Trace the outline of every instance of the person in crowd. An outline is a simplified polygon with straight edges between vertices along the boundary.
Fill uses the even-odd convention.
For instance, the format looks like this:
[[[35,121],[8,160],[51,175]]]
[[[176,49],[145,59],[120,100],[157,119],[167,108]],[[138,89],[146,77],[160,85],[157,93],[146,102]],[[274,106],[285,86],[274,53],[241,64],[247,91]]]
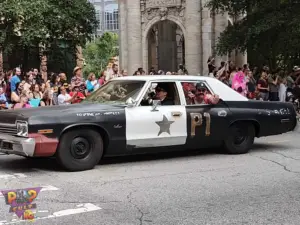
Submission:
[[[141,75],[145,75],[146,73],[143,68],[138,68],[138,72],[139,71]]]
[[[40,89],[42,93],[44,93],[46,89],[46,84],[44,83],[40,84],[38,85],[40,85]]]
[[[13,71],[13,77],[11,79],[11,92],[16,92],[17,90],[17,84],[21,82],[21,77],[20,79],[21,73],[21,69],[19,68],[15,68]]]
[[[53,92],[52,94],[51,90],[47,89],[44,93],[43,96],[42,100],[41,98],[40,106],[52,106],[53,104]]]
[[[11,103],[11,79],[13,75],[13,71],[11,70],[9,71],[5,74],[6,87],[5,85],[4,89],[5,95],[7,99],[8,103]]]
[[[127,70],[122,70],[121,72],[121,76],[128,76],[128,74]]]
[[[5,94],[4,90],[2,86],[0,86],[0,109],[5,109],[9,108],[9,105],[6,97]]]
[[[39,84],[35,84],[31,86],[31,89],[33,96],[34,99],[39,99],[40,101],[43,97],[42,91],[40,86]]]
[[[72,98],[67,92],[65,86],[61,86],[59,90],[58,101],[58,105],[67,105],[72,103],[77,97],[77,93],[74,92]]]
[[[30,89],[31,92],[29,94],[29,102],[32,107],[39,107],[40,105],[41,100],[43,95],[40,89],[40,85],[36,83],[37,84],[33,84]]]
[[[184,67],[181,63],[179,66],[178,72],[177,70],[178,75],[184,75]],[[154,68],[153,67],[153,69],[154,69]]]
[[[14,104],[20,102],[20,97],[23,92],[24,88],[25,81],[22,81],[16,84],[16,90],[11,92],[11,102]],[[25,94],[26,96],[26,93]]]
[[[278,95],[279,89],[279,85],[278,81],[279,77],[277,74],[278,70],[277,70],[274,75],[270,74],[268,76],[269,92],[269,100],[272,101],[278,101],[279,99],[279,93]]]
[[[89,94],[98,89],[99,88],[99,84],[94,73],[90,73],[88,76],[88,78],[86,82],[87,93]]]
[[[239,68],[238,72],[237,72],[233,78],[232,83],[232,88],[239,93],[244,96],[248,95],[247,94],[246,83],[245,74],[243,72],[242,68]]]
[[[24,90],[29,91],[33,83],[34,77],[32,73],[28,72],[25,77],[25,79]]]
[[[61,79],[59,75],[55,73],[52,73],[51,78],[50,84],[51,88],[56,87],[58,87],[60,83],[60,79]]]
[[[100,75],[98,82],[100,86],[101,86],[105,84],[105,81],[104,70]]]
[[[250,99],[254,99],[255,97],[256,85],[256,81],[251,70],[249,69],[250,70],[246,70],[246,77],[247,93],[247,97]]]
[[[74,99],[70,102],[73,104],[76,104],[81,102],[81,101],[85,99],[85,98],[84,94],[79,91],[81,89],[77,86],[76,86],[72,89],[74,90],[69,93],[69,94],[71,98],[72,98]],[[72,97],[75,96],[74,98]]]
[[[79,91],[84,94],[85,93],[85,89],[86,85],[85,84],[85,80],[82,76],[82,69],[79,67],[75,67],[73,71],[73,75],[74,75],[71,80],[71,86],[73,87],[78,86],[80,88]]]
[[[138,70],[134,72],[133,76],[137,76],[141,75],[141,74]]]
[[[278,91],[279,95],[278,98],[279,96],[279,101],[282,102],[286,102],[287,84],[287,80],[280,77],[278,77],[279,90]]]
[[[5,78],[5,73],[1,72],[0,73],[0,87],[5,88],[7,84]],[[5,92],[5,89],[4,90]]]
[[[11,108],[16,109],[27,108],[31,108],[30,104],[28,102],[28,96],[27,98],[26,94],[21,94],[20,97],[20,101],[18,103],[14,104],[15,105]]]
[[[260,98],[264,101],[268,101],[269,97],[269,86],[267,80],[267,76],[268,76],[266,72],[266,71],[265,69],[262,73],[260,78],[257,84],[257,88],[259,92]]]
[[[165,72],[163,70],[159,70],[158,73],[158,75],[165,75]]]
[[[67,83],[67,77],[65,73],[60,73],[59,75],[60,81],[59,79],[58,87],[62,86],[64,83]]]
[[[208,67],[208,72],[209,74],[207,75],[211,77],[214,76],[214,72],[216,68],[215,64],[215,60],[211,55],[208,59],[207,63]]]
[[[150,76],[151,75],[155,75],[156,73],[156,71],[154,67],[152,66],[149,71]]]
[[[33,77],[33,84],[38,83],[40,83],[41,82],[39,78],[39,70],[36,68],[35,68],[31,69],[31,70]],[[40,77],[41,79],[41,76]]]
[[[295,86],[295,81],[292,77],[292,73],[291,73],[286,76],[287,86],[287,91],[292,92],[292,91]],[[293,70],[298,69],[300,70],[300,68],[293,68],[295,69]]]
[[[57,86],[55,86],[51,89],[53,93],[53,100],[52,98],[53,102],[53,105],[58,105],[58,88],[60,87]]]

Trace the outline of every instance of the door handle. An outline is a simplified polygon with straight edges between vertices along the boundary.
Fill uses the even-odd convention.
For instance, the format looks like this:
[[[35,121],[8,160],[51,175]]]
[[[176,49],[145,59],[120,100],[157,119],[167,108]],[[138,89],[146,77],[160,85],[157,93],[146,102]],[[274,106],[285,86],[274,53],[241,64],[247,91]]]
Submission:
[[[183,114],[180,112],[172,112],[172,116],[177,117],[179,117]]]

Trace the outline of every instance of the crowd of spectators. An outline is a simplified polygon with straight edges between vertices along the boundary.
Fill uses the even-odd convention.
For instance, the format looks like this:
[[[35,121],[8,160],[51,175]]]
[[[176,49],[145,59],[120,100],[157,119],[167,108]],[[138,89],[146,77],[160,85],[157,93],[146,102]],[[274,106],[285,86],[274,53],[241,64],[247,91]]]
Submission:
[[[83,78],[82,69],[78,67],[74,68],[72,77],[69,83],[65,73],[55,74],[57,73],[50,73],[47,79],[43,79],[38,70],[39,69],[33,69],[22,75],[21,68],[15,68],[14,70],[6,72],[5,75],[0,75],[0,109],[10,109],[25,108],[72,104],[80,103],[84,99],[112,78],[128,75],[126,70],[119,71],[118,64],[113,64],[111,70],[105,71],[98,77],[93,73],[90,73],[86,80]],[[242,95],[252,99],[267,101],[286,101],[286,93],[291,90],[300,85],[300,68],[295,66],[292,73],[288,74],[280,69],[271,72],[268,66],[264,66],[262,70],[258,72],[257,68],[250,69],[248,63],[241,67],[237,67],[231,62],[224,62],[218,67],[214,64],[215,60],[211,57],[208,61],[208,67],[209,73],[205,75],[219,80],[231,87]],[[165,72],[161,70],[156,71],[152,67],[148,73],[149,75],[188,75],[188,71],[181,64],[176,72]],[[133,76],[147,75],[143,68],[138,68]]]

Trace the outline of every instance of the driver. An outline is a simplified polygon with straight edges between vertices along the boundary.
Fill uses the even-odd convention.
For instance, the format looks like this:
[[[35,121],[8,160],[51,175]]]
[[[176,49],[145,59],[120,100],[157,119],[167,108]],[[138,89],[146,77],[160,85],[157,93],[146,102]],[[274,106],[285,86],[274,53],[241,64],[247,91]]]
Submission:
[[[155,100],[159,100],[161,101],[161,105],[175,105],[173,100],[170,98],[168,96],[169,89],[168,84],[162,83],[158,83],[158,84],[155,89],[156,97],[155,95]]]
[[[219,96],[217,95],[212,95],[208,92],[206,87],[204,83],[198,83],[196,86],[196,90],[195,94],[190,93],[189,96],[189,97],[191,100],[192,104],[209,104],[213,105],[218,104],[219,100]]]

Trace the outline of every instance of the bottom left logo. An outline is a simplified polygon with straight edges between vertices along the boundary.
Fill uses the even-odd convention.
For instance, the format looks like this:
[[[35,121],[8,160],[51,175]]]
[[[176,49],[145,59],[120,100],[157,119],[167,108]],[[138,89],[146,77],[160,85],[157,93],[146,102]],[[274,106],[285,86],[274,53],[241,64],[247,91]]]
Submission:
[[[34,218],[34,214],[32,210],[36,208],[36,204],[32,202],[35,200],[42,188],[43,187],[37,187],[35,188],[29,188],[23,189],[9,190],[1,191],[5,199],[6,204],[11,206],[10,207],[9,212],[11,213],[15,213],[18,217],[23,219],[24,220],[33,220]]]

